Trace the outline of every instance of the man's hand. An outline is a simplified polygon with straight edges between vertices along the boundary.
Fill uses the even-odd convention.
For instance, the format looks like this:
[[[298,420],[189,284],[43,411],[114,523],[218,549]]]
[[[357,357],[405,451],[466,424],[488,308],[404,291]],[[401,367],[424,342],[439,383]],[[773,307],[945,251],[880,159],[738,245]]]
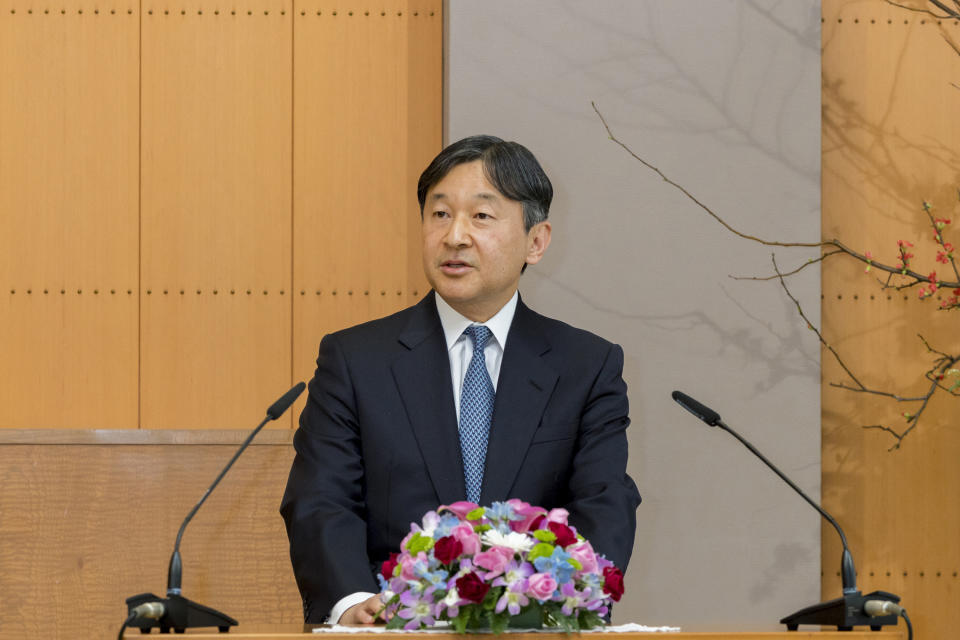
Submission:
[[[383,616],[379,615],[383,605],[379,595],[375,595],[364,601],[347,609],[340,618],[338,624],[347,625],[368,625],[373,624],[378,621],[384,621]]]

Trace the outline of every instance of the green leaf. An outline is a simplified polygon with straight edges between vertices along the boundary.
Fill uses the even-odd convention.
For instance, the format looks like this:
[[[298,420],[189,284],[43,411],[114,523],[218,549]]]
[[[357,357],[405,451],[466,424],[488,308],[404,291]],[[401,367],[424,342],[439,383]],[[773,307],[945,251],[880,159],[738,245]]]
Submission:
[[[416,532],[407,544],[407,550],[414,555],[422,551],[426,551],[432,548],[434,544],[434,540],[430,537],[424,535],[420,532]]]
[[[527,560],[532,563],[532,562],[541,557],[550,557],[553,553],[554,545],[543,542],[542,543],[535,545],[528,555]]]
[[[474,526],[475,533],[481,534],[484,532],[493,528],[492,525],[486,524],[480,524]]]
[[[538,540],[542,542],[553,542],[556,540],[556,536],[553,532],[548,530],[541,529],[534,531],[533,536]]]
[[[404,624],[407,622],[399,616],[395,615],[387,622],[386,627],[388,629],[402,629]]]
[[[495,634],[501,634],[505,632],[508,626],[509,614],[502,613],[500,614],[496,614],[492,612],[489,612],[488,617],[490,629]]]
[[[467,513],[466,516],[467,520],[481,520],[485,513],[485,507],[479,507]]]
[[[467,628],[471,615],[470,609],[466,607],[461,607],[457,616],[452,621],[455,632],[459,634],[462,634],[466,633]]]
[[[570,557],[567,561],[575,570],[579,571],[583,569],[582,565],[579,561],[572,557]]]

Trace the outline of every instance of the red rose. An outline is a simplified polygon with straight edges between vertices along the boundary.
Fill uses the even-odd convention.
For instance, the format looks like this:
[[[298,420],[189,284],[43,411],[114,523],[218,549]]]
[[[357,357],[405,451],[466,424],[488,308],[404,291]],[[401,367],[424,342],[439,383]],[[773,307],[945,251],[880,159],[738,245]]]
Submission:
[[[381,574],[385,580],[390,581],[393,577],[394,570],[398,563],[398,553],[391,553],[390,558],[382,563]]]
[[[622,571],[616,567],[610,566],[603,569],[604,583],[603,589],[604,593],[609,594],[614,601],[619,602],[624,591]]]
[[[545,515],[541,514],[534,518],[530,525],[529,531],[532,531],[540,529],[542,524],[545,520]]]
[[[455,580],[457,591],[460,597],[465,600],[476,603],[482,602],[485,596],[490,589],[490,585],[482,581],[473,571]]]
[[[446,536],[436,541],[434,547],[434,555],[440,563],[448,565],[458,558],[463,551],[463,546],[461,542],[452,536]]]
[[[577,542],[576,536],[568,526],[560,523],[550,521],[548,525],[549,530],[556,535],[556,544],[562,548]]]

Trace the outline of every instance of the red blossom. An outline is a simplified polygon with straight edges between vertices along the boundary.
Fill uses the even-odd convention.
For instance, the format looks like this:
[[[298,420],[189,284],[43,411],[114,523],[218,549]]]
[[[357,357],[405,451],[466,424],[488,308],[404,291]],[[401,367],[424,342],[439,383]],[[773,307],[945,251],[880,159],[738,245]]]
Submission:
[[[929,282],[933,284],[935,289],[936,283],[936,273],[937,272],[933,271],[928,275],[928,278]]]
[[[936,261],[942,263],[947,264],[949,263],[949,259],[947,254],[941,251],[938,251],[936,257]]]
[[[568,526],[555,522],[549,522],[548,525],[549,530],[556,535],[556,544],[562,548],[575,543],[577,540],[576,536]]]
[[[480,579],[475,572],[471,572],[455,580],[458,594],[465,600],[476,603],[482,602],[491,586]]]
[[[398,563],[399,553],[391,553],[389,559],[382,563],[381,574],[387,582],[392,579],[394,570]]]
[[[461,541],[452,536],[446,536],[437,540],[434,546],[434,554],[437,560],[443,564],[448,565],[458,558],[463,551],[463,545]]]
[[[623,575],[620,569],[610,566],[603,569],[604,583],[603,592],[609,595],[615,601],[618,603],[624,591],[623,580]]]
[[[914,245],[908,241],[902,240],[898,240],[897,243],[899,247],[913,247]]]

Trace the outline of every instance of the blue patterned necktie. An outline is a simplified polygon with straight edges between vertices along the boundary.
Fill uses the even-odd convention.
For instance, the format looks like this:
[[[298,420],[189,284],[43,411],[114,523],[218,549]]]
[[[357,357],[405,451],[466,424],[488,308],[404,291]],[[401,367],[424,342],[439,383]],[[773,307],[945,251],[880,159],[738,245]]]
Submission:
[[[461,390],[459,432],[467,494],[467,498],[470,502],[479,503],[489,432],[493,411],[495,394],[491,379],[486,366],[484,348],[492,334],[486,326],[475,325],[467,328],[464,332],[473,341],[473,355],[466,372]]]

